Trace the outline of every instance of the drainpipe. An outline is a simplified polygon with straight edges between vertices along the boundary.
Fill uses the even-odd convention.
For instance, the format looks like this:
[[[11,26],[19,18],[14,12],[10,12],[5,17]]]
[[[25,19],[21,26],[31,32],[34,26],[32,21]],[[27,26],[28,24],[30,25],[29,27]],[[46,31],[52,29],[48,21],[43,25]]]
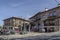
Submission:
[[[21,32],[22,30],[22,25],[21,27]]]
[[[29,31],[30,33],[30,28],[31,26],[29,22],[29,24]]]
[[[60,30],[59,19],[58,20],[58,32]]]

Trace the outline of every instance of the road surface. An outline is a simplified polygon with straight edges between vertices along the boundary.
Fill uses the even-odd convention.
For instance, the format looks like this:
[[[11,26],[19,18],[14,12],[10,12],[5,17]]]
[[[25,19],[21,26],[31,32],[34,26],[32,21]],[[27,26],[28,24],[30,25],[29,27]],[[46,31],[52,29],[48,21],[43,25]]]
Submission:
[[[52,33],[32,33],[24,35],[4,35],[0,36],[0,40],[60,40],[60,32],[56,32]]]

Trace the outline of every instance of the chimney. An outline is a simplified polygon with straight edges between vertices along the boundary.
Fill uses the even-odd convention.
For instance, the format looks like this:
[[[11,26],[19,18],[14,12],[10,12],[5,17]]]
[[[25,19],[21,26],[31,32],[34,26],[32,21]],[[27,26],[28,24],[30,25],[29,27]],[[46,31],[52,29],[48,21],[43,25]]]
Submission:
[[[45,8],[45,11],[48,11],[48,8]]]

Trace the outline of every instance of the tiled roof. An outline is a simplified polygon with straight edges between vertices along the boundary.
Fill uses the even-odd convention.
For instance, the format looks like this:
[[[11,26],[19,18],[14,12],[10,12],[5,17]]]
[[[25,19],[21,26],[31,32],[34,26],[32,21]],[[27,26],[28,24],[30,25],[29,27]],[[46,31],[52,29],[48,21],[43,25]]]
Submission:
[[[26,21],[30,22],[28,20],[18,17],[12,17],[2,20],[4,21],[10,19],[17,19],[25,21]]]
[[[39,12],[33,16],[28,19],[30,19],[42,13],[44,13],[55,9],[60,8],[60,6],[53,8],[46,11],[40,12]]]

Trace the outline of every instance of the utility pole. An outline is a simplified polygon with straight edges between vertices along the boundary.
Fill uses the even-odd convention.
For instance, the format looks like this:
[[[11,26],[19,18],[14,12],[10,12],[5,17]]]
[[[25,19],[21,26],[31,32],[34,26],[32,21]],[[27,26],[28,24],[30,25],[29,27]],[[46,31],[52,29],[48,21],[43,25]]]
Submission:
[[[60,3],[56,0],[54,1],[59,4]]]
[[[60,5],[60,4],[57,0],[53,0],[58,4],[59,7]]]

